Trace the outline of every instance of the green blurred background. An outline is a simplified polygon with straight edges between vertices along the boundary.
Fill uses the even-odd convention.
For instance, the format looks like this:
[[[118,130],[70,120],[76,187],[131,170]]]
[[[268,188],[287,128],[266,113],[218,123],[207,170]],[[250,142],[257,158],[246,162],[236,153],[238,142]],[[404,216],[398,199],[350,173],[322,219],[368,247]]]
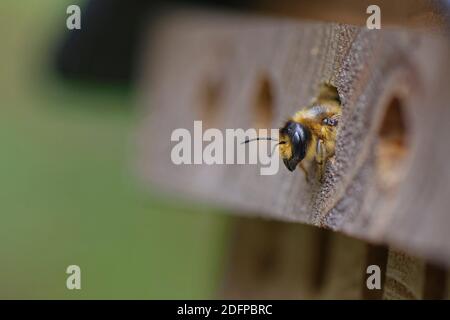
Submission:
[[[54,46],[65,30],[67,6],[81,1],[43,0],[1,0],[0,5],[0,61],[1,65],[0,80],[1,109],[0,114],[0,298],[61,299],[99,298],[103,299],[120,298],[128,299],[167,298],[212,298],[220,285],[229,220],[217,210],[198,205],[187,204],[144,191],[138,182],[133,165],[135,154],[133,135],[138,120],[133,108],[133,92],[128,88],[80,83],[67,83],[54,74],[50,66]],[[71,264],[80,265],[82,273],[82,290],[68,290],[66,286],[66,267]]]

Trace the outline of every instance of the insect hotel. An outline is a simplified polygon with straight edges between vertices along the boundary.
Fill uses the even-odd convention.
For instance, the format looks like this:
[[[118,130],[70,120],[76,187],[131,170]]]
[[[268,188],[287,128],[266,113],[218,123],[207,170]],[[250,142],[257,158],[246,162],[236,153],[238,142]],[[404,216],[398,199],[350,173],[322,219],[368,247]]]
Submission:
[[[139,134],[139,169],[147,184],[179,197],[217,206],[234,217],[231,237],[221,289],[216,295],[221,298],[358,299],[447,299],[450,286],[447,277],[450,260],[450,106],[450,75],[448,21],[441,8],[420,6],[420,1],[407,8],[388,10],[381,20],[381,29],[368,29],[366,7],[359,5],[345,15],[335,19],[340,9],[331,5],[320,15],[315,9],[304,10],[293,2],[285,7],[271,6],[257,15],[208,11],[191,9],[172,11],[160,18],[148,41],[152,50],[142,71],[139,91],[143,117]],[[279,134],[275,155],[281,163],[275,174],[261,175],[260,164],[194,164],[173,163],[172,154],[177,141],[171,140],[174,131],[183,127],[193,135],[194,121],[201,121],[203,130],[214,129],[224,133],[229,129],[273,129]],[[339,116],[315,112],[307,122],[297,114],[314,106],[318,108],[332,100],[339,106]],[[337,94],[331,100],[323,99],[324,86],[331,92]],[[264,141],[253,141],[243,145],[248,150]],[[322,130],[335,130],[333,134],[321,136]],[[201,152],[213,139],[204,139]]]

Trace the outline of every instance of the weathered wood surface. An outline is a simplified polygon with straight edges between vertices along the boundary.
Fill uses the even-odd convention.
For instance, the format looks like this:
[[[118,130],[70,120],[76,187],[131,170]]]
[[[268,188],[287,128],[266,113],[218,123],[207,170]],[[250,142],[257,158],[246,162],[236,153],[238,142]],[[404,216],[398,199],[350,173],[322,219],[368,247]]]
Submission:
[[[221,298],[232,299],[358,299],[363,297],[365,278],[366,262],[365,257],[367,245],[362,241],[324,230],[301,224],[276,222],[259,219],[238,218],[235,225],[230,253],[227,260],[227,268],[224,276],[222,289],[219,293]],[[377,290],[373,294],[382,294],[382,290]]]
[[[342,23],[361,26],[365,26],[368,16],[366,9],[371,5],[375,4],[380,7],[383,26],[398,26],[431,31],[437,31],[442,28],[449,16],[446,11],[449,7],[444,1],[436,0],[379,0],[375,2],[371,0],[336,0],[332,1],[326,0],[305,1],[291,0],[276,1],[266,0],[261,0],[258,7],[260,13],[294,18],[316,20]]]
[[[140,90],[145,115],[139,137],[141,155],[140,165],[145,178],[160,189],[218,204],[232,211],[286,221],[301,222],[332,229],[378,244],[386,244],[442,264],[450,265],[450,171],[449,167],[450,143],[450,107],[448,45],[446,36],[407,30],[385,28],[380,31],[340,24],[185,12],[179,12],[163,19],[152,41],[151,64],[143,72]],[[242,165],[174,165],[171,161],[171,132],[177,128],[193,129],[193,121],[203,119],[207,127],[226,128],[252,128],[262,121],[256,114],[268,114],[265,126],[276,128],[288,117],[312,100],[321,82],[330,82],[337,87],[343,102],[343,117],[339,130],[335,158],[327,163],[324,183],[306,183],[300,170],[292,174],[282,167],[275,176],[260,176],[258,166]]]
[[[279,221],[240,217],[235,219],[230,249],[225,261],[226,270],[218,297],[229,299],[437,299],[448,299],[450,292],[447,287],[450,283],[446,276],[446,270],[423,260],[406,254],[397,250],[368,244],[364,241],[333,232],[302,224],[279,222]],[[373,265],[380,267],[381,288],[369,290],[366,283],[369,276],[366,268]]]

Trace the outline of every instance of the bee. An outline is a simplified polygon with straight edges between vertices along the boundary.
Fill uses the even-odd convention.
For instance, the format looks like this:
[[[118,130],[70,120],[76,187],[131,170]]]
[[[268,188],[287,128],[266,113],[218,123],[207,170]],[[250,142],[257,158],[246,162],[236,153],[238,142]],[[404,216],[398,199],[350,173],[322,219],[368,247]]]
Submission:
[[[322,177],[326,161],[334,155],[337,129],[341,116],[341,101],[336,88],[329,84],[322,84],[320,88],[318,96],[313,100],[311,104],[295,113],[279,130],[279,139],[277,145],[279,149],[279,153],[287,169],[292,172],[299,166],[305,174],[305,179],[309,182],[308,173],[310,165],[317,165],[319,177]],[[263,138],[252,139],[255,140],[275,140],[269,137]],[[247,140],[243,143],[246,143],[253,140]]]

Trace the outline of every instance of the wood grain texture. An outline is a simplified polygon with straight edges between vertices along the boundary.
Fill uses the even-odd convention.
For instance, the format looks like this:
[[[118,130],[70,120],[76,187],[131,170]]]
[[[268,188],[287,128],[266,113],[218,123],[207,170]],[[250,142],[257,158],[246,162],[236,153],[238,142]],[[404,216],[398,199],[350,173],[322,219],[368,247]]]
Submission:
[[[390,250],[388,260],[386,275],[386,282],[384,288],[384,293],[383,298],[390,300],[413,300],[422,299],[423,295],[425,279],[425,264],[423,260],[415,258],[401,252],[394,250]]]
[[[139,132],[140,164],[142,174],[150,184],[166,191],[219,205],[241,214],[262,216],[277,220],[306,223],[339,231],[374,243],[392,246],[442,265],[450,265],[450,196],[450,170],[448,166],[450,151],[450,107],[448,44],[446,36],[402,29],[385,29],[372,31],[365,28],[341,24],[216,14],[201,12],[182,11],[163,18],[152,42],[151,61],[144,61],[139,91],[142,108],[142,126]],[[261,92],[261,81],[268,83],[271,92],[270,107],[270,127],[278,128],[284,120],[315,97],[320,83],[329,82],[337,87],[343,103],[343,115],[338,134],[336,155],[326,166],[324,182],[306,183],[300,170],[291,174],[283,166],[275,176],[260,176],[258,166],[244,165],[174,165],[169,154],[174,144],[170,140],[172,131],[177,128],[193,129],[193,120],[205,120],[204,127],[227,128],[249,128],[257,126],[259,121],[255,113]],[[401,154],[390,149],[390,129],[386,135],[383,128],[388,127],[395,105],[399,105],[404,145]]]
[[[220,298],[231,299],[362,299],[362,290],[361,283],[365,282],[365,258],[366,246],[364,242],[329,231],[301,224],[289,223],[262,219],[238,218],[235,222],[235,227],[227,261],[227,270],[224,277],[222,290],[218,293]]]
[[[445,5],[442,1],[436,0],[398,0],[394,1],[384,0],[379,0],[375,3],[370,0],[337,0],[331,1],[327,0],[305,1],[287,0],[279,1],[261,0],[259,9],[261,13],[301,19],[308,19],[344,23],[354,25],[365,26],[368,15],[365,10],[371,5],[375,4],[379,6],[382,14],[382,26],[399,26],[425,30],[433,32],[433,30],[437,31],[443,27],[445,16]]]

